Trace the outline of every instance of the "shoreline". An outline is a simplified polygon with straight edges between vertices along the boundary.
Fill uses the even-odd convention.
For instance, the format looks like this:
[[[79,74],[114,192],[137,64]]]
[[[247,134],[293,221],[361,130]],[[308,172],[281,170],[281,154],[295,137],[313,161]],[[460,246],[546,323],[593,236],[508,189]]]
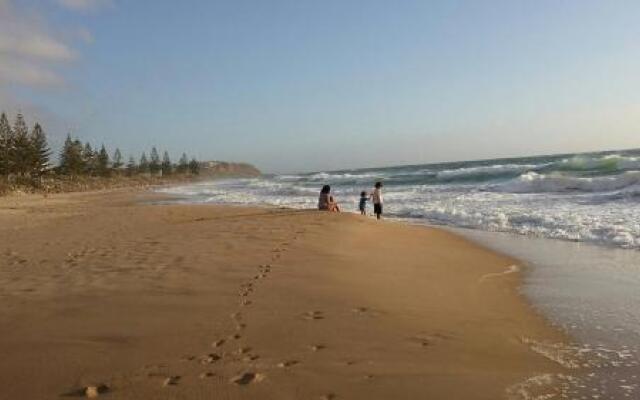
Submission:
[[[412,398],[423,396],[484,399],[505,397],[508,386],[514,399],[530,377],[564,372],[560,365],[531,350],[536,344],[565,342],[568,337],[552,328],[518,293],[519,273],[504,274],[516,261],[444,230],[370,221],[351,215],[246,207],[143,204],[142,199],[163,198],[159,193],[124,191],[56,195],[12,204],[0,198],[2,246],[7,258],[1,271],[3,305],[0,314],[3,353],[8,354],[0,383],[12,397],[44,398],[102,383],[110,388],[109,398],[170,398],[178,393],[187,398],[198,398],[203,393],[226,393],[229,398],[335,397],[340,398]],[[246,384],[228,383],[243,372]],[[27,389],[25,385],[34,375],[39,384]],[[42,362],[32,371],[36,358]],[[163,385],[172,376],[176,382]]]

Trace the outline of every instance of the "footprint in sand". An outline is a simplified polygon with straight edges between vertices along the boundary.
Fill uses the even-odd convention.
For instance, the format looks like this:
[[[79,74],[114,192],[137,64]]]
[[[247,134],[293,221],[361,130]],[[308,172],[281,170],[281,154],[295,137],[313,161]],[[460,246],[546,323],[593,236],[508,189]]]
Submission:
[[[205,355],[200,358],[200,363],[203,364],[211,364],[217,361],[221,358],[218,354],[214,353],[210,353],[210,354]]]
[[[163,382],[163,386],[166,387],[170,386],[174,386],[178,384],[181,378],[180,376],[169,376],[171,377],[167,377]]]
[[[105,384],[97,384],[95,385],[91,385],[76,389],[70,391],[62,394],[61,396],[66,397],[79,397],[96,398],[103,394],[110,392],[109,386]]]
[[[241,294],[246,293],[246,294],[250,293],[254,290],[253,288],[253,284],[249,283],[244,283],[246,284],[242,284],[240,287],[239,293]]]
[[[260,265],[259,268],[262,272],[270,272],[271,268],[271,265],[269,264],[263,264],[265,265]]]
[[[324,315],[323,312],[319,311],[309,311],[303,314],[303,318],[309,320],[319,320],[324,319]]]
[[[252,372],[244,372],[232,378],[230,382],[237,385],[246,385],[263,381],[267,377],[263,374]]]
[[[286,368],[299,364],[300,362],[296,360],[285,360],[285,361],[278,363],[277,366],[281,368]]]
[[[359,306],[359,307],[352,308],[352,313],[359,316],[368,317],[377,317],[381,316],[382,312],[368,307],[363,306]]]
[[[98,384],[100,385],[91,386],[87,386],[84,391],[84,395],[88,398],[95,398],[102,394],[109,392],[109,388],[107,385],[103,384]]]
[[[199,378],[202,379],[213,378],[211,377],[217,376],[212,372],[206,371],[208,372],[204,372],[199,375]]]
[[[450,340],[452,337],[449,335],[441,333],[434,333],[432,334],[423,334],[417,335],[408,339],[410,342],[418,345],[424,348],[431,346],[441,341]]]
[[[409,339],[409,341],[420,346],[424,348],[428,347],[433,344],[430,338],[422,337],[414,337]]]

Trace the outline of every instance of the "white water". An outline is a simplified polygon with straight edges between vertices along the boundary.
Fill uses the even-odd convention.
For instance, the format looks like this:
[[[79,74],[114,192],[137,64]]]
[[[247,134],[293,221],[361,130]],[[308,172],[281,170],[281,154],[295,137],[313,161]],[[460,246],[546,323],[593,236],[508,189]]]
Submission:
[[[426,223],[493,231],[498,231],[573,241],[583,241],[627,248],[640,248],[640,184],[635,183],[640,177],[640,172],[626,173],[614,178],[603,177],[593,178],[572,178],[572,182],[566,183],[564,178],[539,178],[531,172],[513,180],[503,183],[489,184],[482,187],[465,185],[397,185],[385,187],[385,213],[390,217],[415,219]],[[293,177],[284,176],[274,178],[219,181],[164,189],[165,193],[180,197],[188,202],[270,205],[298,208],[316,208],[320,182],[302,184]],[[354,183],[350,185],[335,185],[334,194],[345,210],[355,212],[360,191],[370,189],[366,184]],[[544,192],[548,189],[582,186],[583,191],[568,194],[564,192]],[[329,182],[346,181],[353,182],[353,177],[325,177]],[[601,190],[605,187],[609,189],[624,187],[620,190]],[[627,182],[625,187],[619,181]],[[376,178],[357,178],[371,180]]]
[[[603,247],[582,243],[570,243],[545,239],[526,238],[502,233],[491,233],[474,230],[454,229],[459,233],[486,246],[527,261],[529,266],[524,277],[523,291],[535,307],[555,325],[568,333],[578,341],[574,344],[540,343],[532,341],[526,343],[535,351],[566,368],[566,372],[558,376],[550,375],[535,377],[514,387],[512,395],[513,399],[542,398],[549,393],[555,395],[548,398],[586,399],[640,399],[640,252],[628,250]]]

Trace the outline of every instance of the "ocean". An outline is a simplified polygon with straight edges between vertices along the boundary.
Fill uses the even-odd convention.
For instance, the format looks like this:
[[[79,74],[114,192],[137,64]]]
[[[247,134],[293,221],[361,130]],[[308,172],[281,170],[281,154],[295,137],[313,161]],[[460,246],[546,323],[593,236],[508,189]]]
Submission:
[[[273,175],[261,178],[218,181],[172,188],[168,190],[171,194],[182,196],[190,202],[270,205],[300,208],[315,208],[321,185],[330,184],[335,197],[345,211],[356,211],[360,191],[371,191],[375,181],[380,180],[384,183],[385,213],[386,217],[413,220],[413,222],[512,233],[572,241],[587,242],[623,248],[640,248],[640,150],[546,156],[446,163],[294,174]]]
[[[640,238],[640,149],[631,150],[502,159],[274,175],[250,179],[234,179],[185,185],[161,189],[175,197],[177,202],[275,206],[316,209],[319,191],[323,184],[331,185],[333,194],[344,211],[356,212],[360,191],[371,191],[376,181],[383,181],[385,217],[409,223],[441,226],[455,231],[484,245],[527,262],[522,291],[531,303],[555,325],[570,334],[577,342],[569,344],[529,342],[532,349],[567,368],[567,374],[537,376],[513,388],[511,397],[515,399],[617,399],[640,398]]]

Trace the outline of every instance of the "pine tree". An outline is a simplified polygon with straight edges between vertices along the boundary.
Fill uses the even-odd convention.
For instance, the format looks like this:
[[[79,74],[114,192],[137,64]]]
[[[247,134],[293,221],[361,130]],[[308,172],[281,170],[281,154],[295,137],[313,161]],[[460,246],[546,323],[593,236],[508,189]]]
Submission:
[[[70,134],[68,134],[66,138],[59,156],[59,163],[58,170],[63,174],[67,175],[71,174],[71,156],[73,144]]]
[[[146,153],[143,152],[141,156],[139,164],[138,169],[140,173],[147,173],[150,171],[150,167],[149,162],[147,158]]]
[[[73,152],[77,157],[76,164],[74,165],[75,169],[74,170],[76,175],[85,174],[88,167],[84,157],[84,148],[82,143],[79,139],[75,139],[72,144]]]
[[[84,173],[88,175],[94,175],[97,170],[97,156],[89,142],[87,142],[84,147],[82,153],[85,170]]]
[[[109,161],[109,156],[103,143],[101,148],[96,157],[96,165],[97,173],[101,176],[108,176],[110,173],[109,165],[110,159]]]
[[[152,174],[157,174],[161,169],[160,159],[159,154],[155,146],[151,149],[150,158],[149,169]]]
[[[136,162],[133,156],[132,155],[129,159],[129,160],[126,167],[126,172],[127,176],[131,176],[135,175],[138,169]]]
[[[22,113],[18,113],[14,124],[13,133],[13,156],[10,155],[13,167],[11,172],[18,174],[20,176],[24,176],[30,171],[31,149],[28,129]]]
[[[183,153],[179,161],[179,163],[177,167],[177,172],[183,174],[187,172],[188,170],[188,166],[189,162],[186,154],[184,153]]]
[[[167,151],[165,151],[163,155],[163,160],[161,165],[162,175],[165,176],[170,175],[172,172],[172,164],[169,155]]]
[[[11,171],[11,160],[13,152],[13,132],[8,119],[4,111],[0,116],[0,175],[8,176]]]
[[[69,133],[64,143],[60,156],[60,162],[59,169],[63,175],[78,175],[84,172],[85,168],[83,157],[82,143],[78,140],[73,141]]]
[[[119,148],[116,148],[116,149],[113,156],[112,168],[116,170],[117,170],[121,169],[123,165],[121,152],[120,152]]]
[[[46,136],[40,124],[36,123],[31,133],[30,140],[31,149],[30,160],[30,169],[29,173],[35,176],[42,176],[49,167],[49,161],[51,152],[48,146]]]
[[[200,170],[200,166],[198,162],[194,157],[190,162],[189,165],[189,169],[190,173],[195,175],[199,174]]]

